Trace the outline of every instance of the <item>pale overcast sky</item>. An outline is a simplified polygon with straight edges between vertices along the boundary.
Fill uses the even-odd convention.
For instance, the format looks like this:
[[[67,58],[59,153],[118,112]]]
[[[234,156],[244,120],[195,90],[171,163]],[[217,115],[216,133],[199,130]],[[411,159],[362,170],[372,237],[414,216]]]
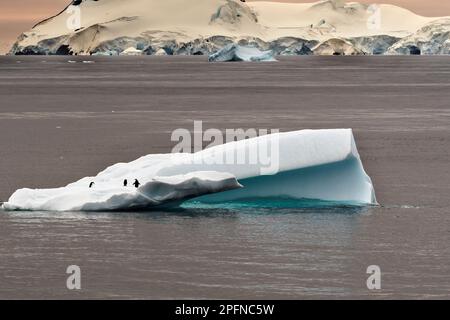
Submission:
[[[37,22],[58,12],[66,6],[71,1],[67,0],[16,0],[12,1],[6,0],[0,0],[0,53],[7,51],[19,34],[29,29]],[[353,2],[376,3],[392,3],[409,9],[419,14],[429,16],[443,16],[450,15],[450,0],[356,0]],[[315,2],[306,0],[279,0],[282,2]],[[187,0],[191,2],[196,0]]]

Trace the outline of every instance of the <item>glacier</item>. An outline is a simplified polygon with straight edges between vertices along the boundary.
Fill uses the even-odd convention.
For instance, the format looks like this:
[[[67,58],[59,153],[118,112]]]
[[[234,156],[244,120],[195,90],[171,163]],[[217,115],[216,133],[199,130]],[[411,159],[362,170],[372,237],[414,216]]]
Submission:
[[[362,55],[365,53],[360,50],[356,48],[353,44],[348,41],[344,39],[332,38],[318,44],[316,47],[312,48],[312,50],[315,54],[324,55]]]
[[[263,51],[272,50],[275,55],[301,55],[314,54],[318,55],[351,54],[418,54],[449,54],[448,17],[423,17],[401,7],[384,4],[376,5],[338,0],[326,0],[310,3],[289,3],[262,1],[247,2],[238,0],[198,0],[187,3],[183,0],[112,0],[106,1],[76,0],[56,15],[44,20],[19,36],[9,53],[13,55],[122,55],[129,48],[146,55],[210,55],[230,44],[248,45]],[[67,21],[75,7],[81,12],[79,29],[68,28]],[[370,22],[374,19],[374,9],[382,18],[376,29]]]
[[[445,55],[450,54],[450,18],[443,18],[432,22],[426,25],[413,34],[400,40],[394,44],[388,49],[387,53],[394,55],[415,55]]]
[[[349,205],[377,205],[374,188],[370,178],[364,170],[351,129],[330,129],[328,130],[304,130],[263,135],[258,137],[218,145],[195,153],[150,154],[129,163],[119,163],[109,167],[94,177],[86,177],[64,187],[49,189],[18,189],[3,206],[3,210],[56,211],[88,211],[149,210],[162,207],[178,207],[184,203],[213,204],[224,204],[232,202],[255,203],[269,199],[317,200]],[[123,179],[139,179],[143,184],[138,188],[122,186]],[[259,161],[252,161],[256,154],[260,155]],[[89,188],[91,182],[96,184]]]
[[[215,53],[209,56],[208,59],[211,62],[220,62],[243,61],[249,62],[268,61],[276,61],[273,55],[272,51],[262,51],[257,48],[253,47],[249,47],[233,44],[229,44],[222,49]]]

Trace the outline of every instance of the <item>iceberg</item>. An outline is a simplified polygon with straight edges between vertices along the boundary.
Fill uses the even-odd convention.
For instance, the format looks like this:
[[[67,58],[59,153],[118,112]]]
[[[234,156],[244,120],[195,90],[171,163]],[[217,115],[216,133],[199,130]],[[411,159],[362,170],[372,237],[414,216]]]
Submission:
[[[77,211],[146,210],[163,206],[176,207],[184,203],[215,204],[223,204],[235,201],[253,203],[270,199],[317,200],[349,205],[377,205],[375,192],[370,178],[364,170],[351,129],[334,129],[330,130],[305,130],[281,133],[275,133],[219,145],[194,153],[150,154],[129,163],[119,163],[109,167],[94,177],[87,177],[61,188],[49,189],[18,189],[2,207],[6,210]],[[144,184],[138,188],[122,187],[122,180],[137,178]],[[96,184],[89,188],[91,182]]]
[[[217,52],[209,56],[208,60],[211,62],[219,62],[242,61],[250,62],[267,61],[276,61],[273,56],[272,51],[262,51],[255,47],[248,47],[237,45],[233,43],[226,46]]]

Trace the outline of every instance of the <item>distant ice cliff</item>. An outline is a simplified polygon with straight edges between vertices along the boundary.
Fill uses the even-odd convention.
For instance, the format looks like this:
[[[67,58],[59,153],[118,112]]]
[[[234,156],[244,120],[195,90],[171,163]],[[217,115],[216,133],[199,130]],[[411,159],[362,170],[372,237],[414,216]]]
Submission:
[[[272,51],[262,51],[256,48],[252,47],[246,47],[234,44],[230,44],[225,47],[217,52],[209,56],[208,60],[211,62],[244,61],[248,62],[267,61],[276,61],[273,55]]]
[[[76,0],[60,13],[41,22],[20,36],[9,54],[44,55],[54,54],[99,55],[141,54],[150,55],[211,55],[231,43],[257,48],[262,51],[271,50],[276,55],[300,55],[309,54],[326,55],[351,54],[448,54],[449,30],[448,17],[423,17],[403,8],[392,5],[373,5],[337,0],[324,0],[314,3],[289,3],[262,1],[247,2],[238,0],[198,0],[186,2],[186,0],[101,0]],[[68,20],[75,22],[73,27],[68,26]]]

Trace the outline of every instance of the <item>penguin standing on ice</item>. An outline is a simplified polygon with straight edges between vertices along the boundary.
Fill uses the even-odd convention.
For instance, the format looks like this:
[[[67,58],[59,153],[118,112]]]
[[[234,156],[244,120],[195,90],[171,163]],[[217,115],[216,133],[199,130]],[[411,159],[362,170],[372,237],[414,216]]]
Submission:
[[[139,187],[141,184],[136,178],[133,184],[136,188],[140,188]]]
[[[124,179],[123,184],[124,187],[127,187],[128,183],[128,180],[126,179]]]

